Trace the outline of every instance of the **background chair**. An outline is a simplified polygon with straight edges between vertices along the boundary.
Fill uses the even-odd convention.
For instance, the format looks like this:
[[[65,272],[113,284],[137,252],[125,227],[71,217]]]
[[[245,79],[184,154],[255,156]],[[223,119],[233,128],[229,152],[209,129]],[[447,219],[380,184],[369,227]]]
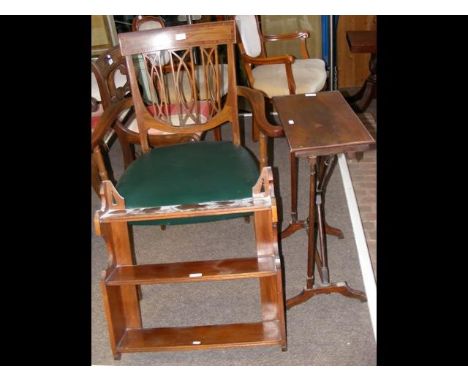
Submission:
[[[238,42],[249,86],[262,91],[270,98],[281,95],[311,93],[319,91],[324,87],[327,77],[324,60],[310,58],[307,49],[305,40],[309,37],[309,32],[297,32],[279,35],[262,35],[256,16],[248,15],[245,16],[235,16],[236,23],[240,38]],[[291,40],[296,38],[300,44],[302,57],[298,59],[290,55],[267,57],[265,46],[265,42],[272,41]]]
[[[153,29],[158,29],[163,28],[165,27],[165,23],[163,19],[159,16],[145,16],[139,15],[132,20],[132,31],[148,30]]]
[[[95,99],[94,104],[98,106],[92,114],[92,126],[95,125],[104,111],[117,101],[130,96],[130,87],[127,76],[127,69],[125,58],[121,55],[119,46],[115,46],[104,53],[95,60],[91,60],[92,77],[92,105]],[[117,125],[115,131],[121,145],[124,159],[124,166],[127,167],[135,158],[135,149],[134,145],[140,145],[140,139],[138,133],[138,125],[136,121],[133,108],[130,106],[128,110],[123,110],[120,119],[122,124]],[[199,134],[154,134],[150,131],[149,142],[151,146],[166,145],[201,139]],[[104,140],[107,146],[112,130]],[[96,179],[93,183],[96,190]]]
[[[100,119],[105,109],[109,108],[115,102],[122,99],[129,94],[130,88],[126,74],[126,66],[121,56],[119,46],[112,48],[105,52],[95,60],[91,62],[91,128],[93,130]],[[112,168],[106,154],[103,158],[103,163],[107,168],[106,172],[101,171],[93,156],[91,163],[92,165],[92,186],[98,195],[102,175],[115,182],[112,172]],[[113,139],[114,131],[108,130],[102,140],[101,151],[108,151]],[[121,148],[128,163],[131,159],[130,148],[125,145]],[[130,109],[122,110],[121,120],[127,116],[127,120],[131,119]]]
[[[115,186],[105,179],[101,186],[102,207],[95,215],[96,230],[105,240],[109,253],[109,266],[103,273],[101,287],[113,354],[117,360],[122,352],[201,349],[237,346],[279,345],[286,350],[286,338],[281,263],[278,251],[276,225],[277,219],[272,172],[267,166],[266,149],[267,136],[281,136],[281,128],[269,124],[265,119],[263,94],[254,90],[236,86],[234,55],[235,31],[235,21],[190,25],[128,33],[119,35],[121,51],[126,60],[142,153],[126,170]],[[232,280],[257,277],[260,286],[261,322],[169,328],[143,328],[137,285],[150,284]],[[187,262],[178,254],[174,254],[174,263],[135,265],[130,229],[133,224],[176,224],[197,223],[238,217],[253,213],[257,257]],[[202,134],[223,124],[231,125],[232,141],[201,141],[151,148],[149,130],[164,134]],[[260,130],[260,166],[250,152],[242,146],[237,103],[238,96],[244,96],[251,104],[254,118]],[[131,102],[125,98],[105,111],[93,134],[92,149],[96,157],[100,156],[99,143],[109,126],[122,124],[117,115]],[[134,55],[142,55],[146,63],[144,67],[152,95],[152,105],[145,104],[138,80],[138,70],[134,63]],[[227,53],[227,94],[222,96],[222,75],[218,62],[221,48]],[[196,53],[201,58],[199,71],[184,60]],[[200,97],[202,84],[206,97]],[[191,86],[184,88],[184,80]]]
[[[275,96],[293,94],[314,93],[323,89],[327,79],[327,74],[324,60],[310,58],[307,49],[306,40],[309,36],[309,32],[299,32],[277,35],[263,35],[256,16],[252,15],[236,15],[235,19],[239,38],[238,45],[249,87],[262,91],[270,99]],[[265,42],[283,41],[284,40],[298,40],[301,48],[301,58],[296,58],[291,55],[274,56],[268,57],[266,53]],[[258,129],[254,126],[253,131],[254,139],[257,140]]]

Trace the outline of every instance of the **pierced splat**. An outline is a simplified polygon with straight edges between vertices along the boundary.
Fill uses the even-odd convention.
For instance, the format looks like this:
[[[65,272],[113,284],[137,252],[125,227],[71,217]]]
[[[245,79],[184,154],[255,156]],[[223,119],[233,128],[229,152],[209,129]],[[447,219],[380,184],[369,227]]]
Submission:
[[[93,72],[96,77],[104,110],[116,101],[121,99],[125,96],[130,93],[130,85],[128,79],[128,71],[123,57],[120,52],[120,48],[116,46],[107,51],[106,55],[103,59],[99,59],[91,63]]]
[[[168,123],[175,127],[183,127],[195,124],[204,124],[221,112],[222,80],[217,47],[198,47],[181,50],[165,50],[146,53],[142,55],[145,62],[146,74],[149,83],[150,101],[149,110],[155,120]],[[194,55],[201,57],[201,64],[194,65]]]

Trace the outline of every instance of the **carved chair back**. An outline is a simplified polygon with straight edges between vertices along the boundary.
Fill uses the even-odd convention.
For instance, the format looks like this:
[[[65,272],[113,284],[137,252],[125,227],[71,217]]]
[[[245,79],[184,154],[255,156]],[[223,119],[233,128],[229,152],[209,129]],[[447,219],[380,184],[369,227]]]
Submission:
[[[120,52],[120,48],[118,45],[110,49],[100,56],[95,61],[91,61],[91,68],[96,80],[96,84],[99,90],[100,100],[104,109],[108,108],[115,101],[123,99],[130,91],[130,85],[127,78],[127,69],[125,59]]]
[[[237,93],[234,48],[236,41],[235,21],[220,21],[222,22],[203,23],[119,34],[119,39],[121,51],[126,60],[133,99],[136,113],[141,146],[144,152],[151,150],[148,140],[149,130],[153,134],[202,133],[228,122],[231,124],[232,140],[235,145],[240,145],[240,134],[238,120]],[[222,50],[226,52],[227,70],[227,84],[223,79],[220,67],[220,54]],[[145,78],[149,88],[149,95],[142,94],[138,80],[140,76]],[[139,68],[133,63],[139,55],[146,64]],[[197,66],[192,64],[195,53],[199,58]],[[227,95],[223,97],[223,88],[227,88]]]
[[[239,35],[238,45],[240,52],[254,58],[259,57],[265,57],[265,46],[260,27],[259,22],[257,17],[253,15],[236,15],[235,18]]]

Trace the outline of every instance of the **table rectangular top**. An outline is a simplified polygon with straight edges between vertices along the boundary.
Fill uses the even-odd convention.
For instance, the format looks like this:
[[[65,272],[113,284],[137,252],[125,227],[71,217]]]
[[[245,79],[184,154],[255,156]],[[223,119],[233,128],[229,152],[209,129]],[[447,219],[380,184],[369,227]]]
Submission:
[[[300,156],[313,156],[330,155],[347,152],[365,151],[369,149],[375,142],[366,128],[339,91],[324,92],[311,95],[292,95],[273,97],[273,103],[285,132],[291,151]]]
[[[377,47],[377,37],[375,29],[374,31],[350,31],[346,32],[347,41],[350,48],[351,52],[356,53],[376,53]]]

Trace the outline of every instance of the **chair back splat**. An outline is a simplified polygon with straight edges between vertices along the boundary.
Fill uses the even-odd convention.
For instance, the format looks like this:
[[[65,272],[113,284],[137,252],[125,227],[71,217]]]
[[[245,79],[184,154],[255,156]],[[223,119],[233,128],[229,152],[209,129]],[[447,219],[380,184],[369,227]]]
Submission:
[[[235,33],[226,30],[225,25],[231,22],[218,22],[220,23],[193,24],[189,30],[184,26],[121,34],[120,39],[122,54],[126,56],[132,91],[134,97],[141,142],[144,152],[150,149],[147,139],[149,130],[154,129],[162,134],[205,132],[226,122],[230,122],[232,126],[232,140],[234,144],[240,144],[240,134],[237,113],[237,102],[235,66],[228,64],[226,84],[220,69],[219,45],[226,45],[227,61],[234,63],[234,53]],[[148,83],[147,94],[141,94],[134,62],[134,56],[141,54],[145,62],[143,75]],[[198,55],[202,58],[197,65],[192,64],[194,55]],[[223,88],[230,88],[222,104]]]
[[[234,47],[236,41],[235,22],[231,20],[124,33],[119,35],[120,49],[127,66],[132,98],[119,101],[106,110],[93,133],[92,150],[96,153],[105,130],[119,124],[118,115],[133,103],[138,127],[137,132],[143,153],[128,166],[116,184],[103,179],[100,190],[101,208],[95,215],[96,232],[104,237],[109,254],[108,266],[102,274],[101,287],[113,357],[118,360],[124,352],[170,351],[230,347],[278,345],[286,351],[286,334],[281,262],[277,239],[277,213],[272,172],[267,162],[267,138],[283,135],[282,129],[266,121],[264,98],[260,91],[236,86]],[[185,327],[144,328],[138,290],[141,285],[232,280],[258,278],[259,286],[254,293],[260,293],[261,321]],[[226,248],[226,253],[234,253],[228,258],[197,261],[184,259],[183,254],[171,253],[174,262],[137,264],[138,255],[134,249],[131,231],[134,225],[167,225],[184,224],[203,223],[252,216],[256,255],[251,257],[236,257],[236,248]],[[238,96],[245,97],[251,105],[253,118],[260,131],[260,161],[242,145],[238,117]],[[203,140],[155,147],[150,140],[156,137],[196,134],[200,136],[225,124],[230,124],[231,141]],[[245,224],[241,218],[238,224]]]

